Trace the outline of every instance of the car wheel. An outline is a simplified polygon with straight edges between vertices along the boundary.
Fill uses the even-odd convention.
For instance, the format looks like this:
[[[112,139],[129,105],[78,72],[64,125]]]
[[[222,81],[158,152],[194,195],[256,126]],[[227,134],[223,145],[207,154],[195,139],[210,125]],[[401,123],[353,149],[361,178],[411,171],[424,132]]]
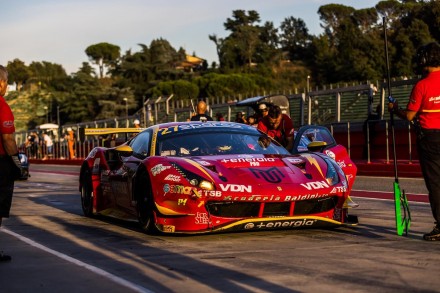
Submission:
[[[90,170],[87,170],[82,174],[81,179],[81,202],[82,208],[84,215],[88,217],[92,217],[93,215],[93,188],[91,175]]]
[[[155,225],[154,214],[154,205],[152,192],[149,177],[146,171],[141,171],[136,177],[135,182],[136,186],[135,190],[135,194],[137,201],[137,207],[138,221],[142,230],[150,234],[158,233],[158,231]]]

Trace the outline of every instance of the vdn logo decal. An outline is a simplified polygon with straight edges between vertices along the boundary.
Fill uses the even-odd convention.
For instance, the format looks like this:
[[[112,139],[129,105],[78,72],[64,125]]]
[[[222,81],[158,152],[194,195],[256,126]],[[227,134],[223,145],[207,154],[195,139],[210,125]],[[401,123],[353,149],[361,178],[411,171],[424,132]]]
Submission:
[[[314,182],[309,182],[305,184],[304,183],[300,184],[300,185],[304,187],[308,190],[317,189],[327,188],[330,186],[324,181],[318,181]]]
[[[223,185],[225,184],[219,184],[220,187],[222,191],[239,192],[252,192],[252,187],[251,185],[245,186],[246,185],[229,184]]]
[[[255,169],[250,168],[250,170],[254,175],[257,178],[261,178],[261,177],[265,180],[270,183],[277,183],[281,182],[283,177],[285,177],[280,170],[274,167],[271,168],[267,170]]]

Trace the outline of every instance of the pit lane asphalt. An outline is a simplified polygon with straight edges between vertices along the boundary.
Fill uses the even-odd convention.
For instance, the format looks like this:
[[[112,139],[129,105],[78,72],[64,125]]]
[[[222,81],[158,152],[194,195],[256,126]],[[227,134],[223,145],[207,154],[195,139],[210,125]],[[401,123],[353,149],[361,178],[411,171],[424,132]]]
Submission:
[[[82,217],[77,188],[77,166],[42,166],[31,168],[31,178],[27,181],[18,181],[16,186],[11,217],[4,220],[3,227],[0,231],[0,249],[14,257],[11,263],[0,263],[0,292],[198,292],[202,290],[208,292],[430,292],[438,292],[439,284],[440,243],[421,241],[421,235],[432,228],[432,218],[428,204],[421,202],[409,202],[413,220],[408,237],[396,236],[394,222],[394,203],[388,200],[359,197],[353,198],[361,206],[350,213],[358,215],[360,224],[356,227],[333,229],[312,229],[234,233],[183,237],[146,235],[137,230],[135,225],[103,218],[93,219]],[[375,191],[379,194],[392,194],[393,178],[370,177],[358,177],[354,188],[356,192]],[[408,193],[427,198],[422,179],[400,178],[400,185]]]

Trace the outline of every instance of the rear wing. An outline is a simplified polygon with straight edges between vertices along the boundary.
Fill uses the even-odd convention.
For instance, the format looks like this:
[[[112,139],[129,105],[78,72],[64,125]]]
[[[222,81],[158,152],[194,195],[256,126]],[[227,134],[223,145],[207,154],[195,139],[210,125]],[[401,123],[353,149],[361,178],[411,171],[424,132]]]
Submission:
[[[126,134],[126,141],[130,138],[128,134],[136,134],[146,129],[147,128],[79,128],[79,137],[81,142],[83,142],[86,140],[86,136],[102,136],[106,135],[122,133]]]

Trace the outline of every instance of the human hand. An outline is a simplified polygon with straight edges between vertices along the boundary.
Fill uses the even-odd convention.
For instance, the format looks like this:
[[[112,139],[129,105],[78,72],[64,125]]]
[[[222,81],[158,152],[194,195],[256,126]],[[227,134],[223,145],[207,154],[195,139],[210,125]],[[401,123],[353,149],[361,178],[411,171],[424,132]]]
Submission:
[[[13,168],[12,172],[14,179],[14,180],[19,179],[22,175],[23,171],[23,167],[22,167],[20,159],[18,153],[16,154],[11,156],[11,157],[13,164]]]
[[[398,108],[398,104],[397,100],[394,100],[394,102],[389,102],[388,105],[388,111],[391,112],[395,112]]]

